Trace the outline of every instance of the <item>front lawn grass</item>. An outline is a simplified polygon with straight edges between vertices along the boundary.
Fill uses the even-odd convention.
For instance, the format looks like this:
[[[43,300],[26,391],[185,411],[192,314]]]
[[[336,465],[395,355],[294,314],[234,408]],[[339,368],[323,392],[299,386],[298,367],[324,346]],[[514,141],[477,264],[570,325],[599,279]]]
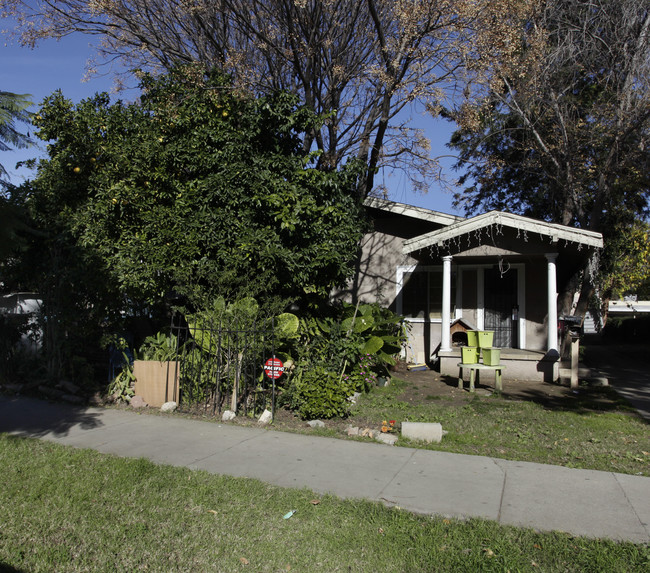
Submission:
[[[610,399],[608,408],[600,410],[596,393],[569,408],[563,408],[560,404],[544,405],[534,401],[509,399],[496,393],[490,396],[475,395],[460,403],[451,403],[446,399],[434,400],[429,397],[417,402],[404,400],[407,382],[394,378],[390,386],[373,389],[361,398],[353,411],[353,417],[366,420],[389,420],[419,422],[439,422],[447,433],[440,444],[414,444],[400,437],[398,444],[457,453],[472,454],[515,460],[650,476],[650,426],[622,400]],[[613,389],[603,388],[597,392],[612,393]]]
[[[88,450],[77,450],[42,441],[0,435],[0,465],[3,471],[0,492],[0,570],[39,572],[189,571],[322,572],[531,571],[594,571],[623,572],[647,571],[650,566],[650,550],[647,546],[573,537],[563,533],[537,533],[532,530],[506,527],[482,520],[462,521],[419,516],[375,503],[318,496],[310,491],[277,488],[251,479],[225,477],[182,468],[159,466],[144,460],[122,459]],[[291,510],[298,510],[289,519],[283,518]]]

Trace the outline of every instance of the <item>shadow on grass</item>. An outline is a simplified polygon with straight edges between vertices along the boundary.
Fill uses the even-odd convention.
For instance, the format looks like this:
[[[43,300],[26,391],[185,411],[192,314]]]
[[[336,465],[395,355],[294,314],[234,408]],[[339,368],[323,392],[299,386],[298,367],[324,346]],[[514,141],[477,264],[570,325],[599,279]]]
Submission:
[[[102,423],[98,413],[90,412],[85,408],[62,403],[55,403],[24,397],[13,397],[0,395],[0,432],[7,432],[34,437],[40,437],[52,433],[58,436],[67,435],[73,427],[77,426],[85,430],[101,427]]]
[[[563,388],[559,391],[549,394],[540,389],[532,389],[518,392],[515,396],[505,391],[501,394],[505,399],[526,400],[539,404],[548,409],[570,411],[581,414],[587,414],[601,412],[614,412],[626,414],[638,414],[635,408],[615,392],[612,388],[582,386],[577,389]]]
[[[25,570],[18,569],[11,566],[1,561],[0,562],[0,573],[21,573]]]
[[[516,390],[509,389],[505,380],[503,392],[492,394],[495,399],[533,402],[549,410],[568,411],[585,415],[605,412],[638,415],[637,410],[611,387],[581,386],[575,390],[563,385],[551,383],[530,383],[530,385],[518,385]],[[448,386],[457,388],[458,378],[451,376],[441,376],[440,380]],[[477,384],[477,391],[484,390],[494,391],[493,385]]]

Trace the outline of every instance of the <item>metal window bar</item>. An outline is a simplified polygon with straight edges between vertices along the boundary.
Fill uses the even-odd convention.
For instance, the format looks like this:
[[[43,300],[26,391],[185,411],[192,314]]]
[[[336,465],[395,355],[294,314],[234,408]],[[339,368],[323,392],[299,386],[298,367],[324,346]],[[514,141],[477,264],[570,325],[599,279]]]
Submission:
[[[176,338],[178,351],[177,366],[179,381],[179,407],[187,411],[202,409],[204,414],[214,415],[227,408],[246,415],[258,415],[270,405],[273,417],[275,414],[275,380],[266,377],[263,367],[265,360],[275,355],[274,319],[259,319],[250,324],[232,321],[204,322],[189,325],[180,314],[172,317],[171,334]]]

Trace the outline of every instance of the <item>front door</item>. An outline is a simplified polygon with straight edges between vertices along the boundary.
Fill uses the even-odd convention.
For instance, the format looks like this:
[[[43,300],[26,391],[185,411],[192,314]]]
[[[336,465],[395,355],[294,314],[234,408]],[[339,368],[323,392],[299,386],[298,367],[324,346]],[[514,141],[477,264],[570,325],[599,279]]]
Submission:
[[[517,338],[515,312],[517,305],[518,280],[517,269],[510,269],[504,273],[497,267],[485,269],[484,276],[484,330],[494,331],[493,347],[512,348],[517,347]]]

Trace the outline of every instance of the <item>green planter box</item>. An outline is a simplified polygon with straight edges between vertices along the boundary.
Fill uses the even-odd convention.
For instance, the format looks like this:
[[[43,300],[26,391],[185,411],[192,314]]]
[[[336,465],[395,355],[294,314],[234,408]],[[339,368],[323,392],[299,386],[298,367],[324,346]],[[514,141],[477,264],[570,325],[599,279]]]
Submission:
[[[500,348],[487,347],[482,349],[483,363],[490,366],[496,366],[500,364]]]
[[[473,364],[478,363],[479,351],[478,347],[464,346],[462,348],[461,346],[462,363],[467,364]]]
[[[493,342],[494,332],[492,331],[477,331],[478,340],[477,347],[482,348],[492,347]]]
[[[473,330],[469,330],[468,332],[467,330],[467,336],[468,340],[467,345],[470,347],[477,347],[478,345],[478,331]]]

